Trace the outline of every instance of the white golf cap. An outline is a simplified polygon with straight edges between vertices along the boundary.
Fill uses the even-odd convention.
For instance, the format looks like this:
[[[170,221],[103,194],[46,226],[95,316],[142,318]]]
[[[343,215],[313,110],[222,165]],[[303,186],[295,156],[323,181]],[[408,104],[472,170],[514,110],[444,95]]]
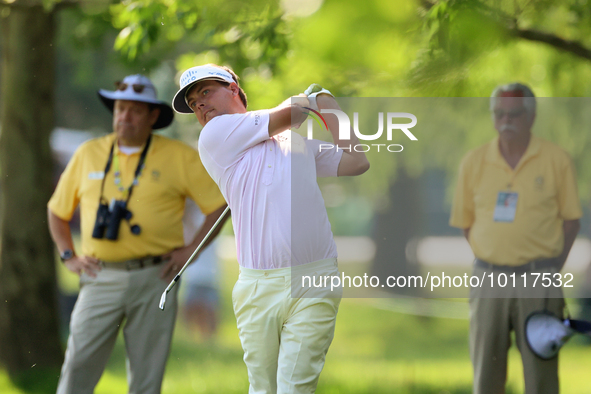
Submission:
[[[236,82],[230,73],[223,69],[212,65],[205,65],[201,66],[196,66],[184,71],[180,78],[180,89],[175,95],[172,102],[172,106],[175,111],[179,113],[192,114],[193,112],[186,102],[186,93],[194,84],[200,81],[210,79],[222,81],[229,83],[234,83]]]
[[[152,127],[154,129],[158,129],[166,127],[173,121],[174,115],[171,107],[166,103],[157,99],[156,89],[150,79],[140,74],[127,76],[121,81],[116,83],[118,90],[110,91],[101,89],[97,92],[101,100],[112,113],[115,100],[126,100],[143,102],[156,105],[161,111],[158,119]]]

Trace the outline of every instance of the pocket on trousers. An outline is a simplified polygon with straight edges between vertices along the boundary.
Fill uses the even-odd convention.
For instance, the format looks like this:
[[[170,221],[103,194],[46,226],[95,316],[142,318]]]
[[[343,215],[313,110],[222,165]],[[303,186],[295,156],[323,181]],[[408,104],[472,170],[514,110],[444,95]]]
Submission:
[[[239,308],[244,304],[246,300],[252,298],[256,293],[258,283],[258,279],[242,280],[238,279],[233,288],[232,293],[232,303],[235,311]]]

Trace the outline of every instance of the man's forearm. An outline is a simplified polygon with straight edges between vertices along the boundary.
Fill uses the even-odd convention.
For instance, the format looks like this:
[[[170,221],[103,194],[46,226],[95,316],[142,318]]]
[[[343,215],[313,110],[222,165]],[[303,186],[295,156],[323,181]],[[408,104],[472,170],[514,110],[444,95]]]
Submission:
[[[270,110],[269,113],[269,136],[272,137],[280,133],[293,127],[299,127],[304,122],[307,117],[307,111],[302,107],[308,104],[307,98],[294,96],[284,102],[277,107]]]
[[[336,115],[328,113],[324,113],[323,116],[327,123],[328,129],[332,136],[334,143],[340,147],[350,147],[348,146],[359,144],[360,142],[358,138],[352,130],[350,130],[350,139],[344,140],[340,138],[339,125],[338,119]],[[319,94],[316,99],[317,106],[320,111],[328,109],[329,110],[337,110],[342,111],[342,110],[334,98],[327,94]],[[348,149],[344,152],[365,156],[364,152],[357,152],[351,149],[350,153]]]
[[[74,246],[73,241],[71,234],[71,230],[69,222],[62,219],[56,215],[48,209],[48,220],[49,228],[52,238],[56,245],[60,254],[67,250],[74,250]]]
[[[334,143],[343,150],[343,155],[339,164],[338,171],[338,176],[345,176],[360,175],[369,169],[369,162],[364,152],[355,150],[354,147],[360,143],[359,139],[352,130],[349,130],[350,139],[345,140],[341,139],[340,134],[338,117],[334,114],[326,113],[324,116],[329,130],[333,138]],[[319,110],[330,109],[341,111],[341,108],[333,97],[327,94],[317,96],[316,101]]]
[[[565,220],[563,224],[564,242],[563,250],[559,257],[559,272],[563,268],[569,253],[575,240],[580,228],[580,224],[579,220]]]

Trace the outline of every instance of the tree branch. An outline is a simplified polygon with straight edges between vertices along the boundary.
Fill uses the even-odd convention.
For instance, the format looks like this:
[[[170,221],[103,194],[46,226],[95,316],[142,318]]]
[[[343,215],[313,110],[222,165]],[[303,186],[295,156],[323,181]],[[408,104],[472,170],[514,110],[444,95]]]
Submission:
[[[546,44],[558,50],[570,53],[574,55],[587,60],[591,60],[591,48],[587,47],[579,41],[569,40],[565,39],[553,34],[531,29],[520,29],[518,26],[518,20],[516,16],[510,15],[499,9],[490,6],[483,2],[478,2],[472,7],[497,23],[513,37]],[[437,4],[437,0],[419,0],[419,3],[425,13]]]
[[[509,32],[516,37],[532,41],[541,42],[549,45],[557,49],[570,53],[588,60],[591,60],[591,49],[586,47],[578,41],[567,40],[552,34],[534,30],[513,28],[515,29],[509,29]]]

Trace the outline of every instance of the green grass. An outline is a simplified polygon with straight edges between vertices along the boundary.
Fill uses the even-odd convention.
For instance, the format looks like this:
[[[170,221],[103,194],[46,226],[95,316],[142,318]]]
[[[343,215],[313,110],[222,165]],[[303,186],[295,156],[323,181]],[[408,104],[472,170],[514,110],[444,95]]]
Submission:
[[[341,304],[334,340],[328,354],[317,392],[332,394],[360,394],[364,393],[465,394],[471,393],[472,372],[468,348],[468,320],[424,317],[391,312],[376,308],[376,299],[344,299]],[[163,386],[163,394],[183,393],[245,393],[248,389],[247,372],[242,360],[242,352],[230,303],[231,287],[237,276],[236,263],[224,263],[224,287],[220,329],[214,343],[204,345],[197,342],[194,335],[179,318]],[[562,349],[560,364],[561,392],[568,394],[587,394],[591,392],[591,381],[588,376],[591,366],[591,347],[575,338]],[[120,337],[103,376],[96,390],[97,394],[127,393],[123,342]],[[508,394],[523,393],[522,367],[518,351],[513,347],[509,355]],[[0,370],[0,393],[7,394],[25,393],[12,386],[4,372]]]

